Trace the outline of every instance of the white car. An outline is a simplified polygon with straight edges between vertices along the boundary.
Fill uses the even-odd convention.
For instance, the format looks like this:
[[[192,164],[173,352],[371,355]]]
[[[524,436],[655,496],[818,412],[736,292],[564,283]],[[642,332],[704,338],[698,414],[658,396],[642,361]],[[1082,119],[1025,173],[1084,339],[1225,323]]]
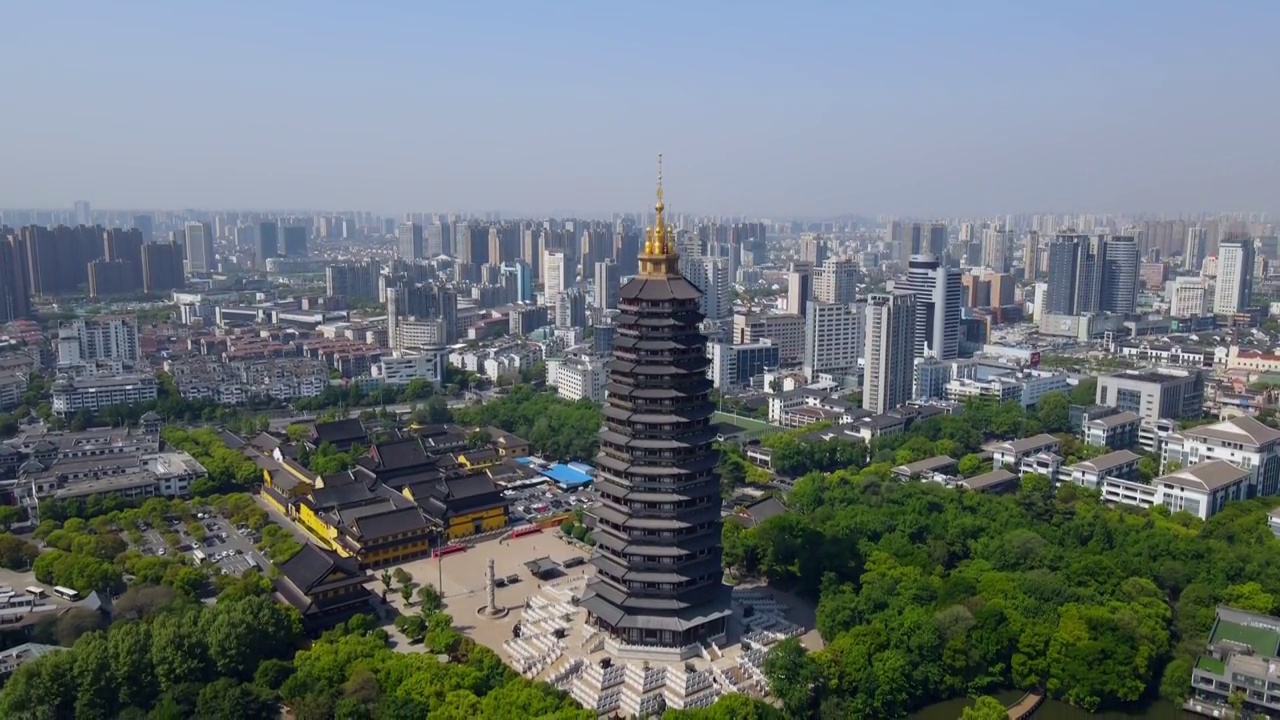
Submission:
[[[162,556],[166,554],[166,548],[162,547],[158,549],[157,554],[158,555]]]

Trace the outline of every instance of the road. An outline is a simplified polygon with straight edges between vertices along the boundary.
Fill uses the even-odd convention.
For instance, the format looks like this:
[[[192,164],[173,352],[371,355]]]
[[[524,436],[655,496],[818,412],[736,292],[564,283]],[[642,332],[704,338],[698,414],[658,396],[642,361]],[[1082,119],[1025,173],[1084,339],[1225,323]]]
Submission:
[[[275,432],[281,432],[291,424],[311,422],[315,419],[317,413],[301,413],[292,417],[270,418],[270,429]],[[364,410],[382,409],[399,414],[408,414],[415,404],[421,405],[421,400],[417,403],[405,403],[382,406],[378,405],[370,406],[356,406],[347,408],[348,412],[354,415]],[[446,403],[449,408],[465,407],[474,401],[463,399],[452,399]]]

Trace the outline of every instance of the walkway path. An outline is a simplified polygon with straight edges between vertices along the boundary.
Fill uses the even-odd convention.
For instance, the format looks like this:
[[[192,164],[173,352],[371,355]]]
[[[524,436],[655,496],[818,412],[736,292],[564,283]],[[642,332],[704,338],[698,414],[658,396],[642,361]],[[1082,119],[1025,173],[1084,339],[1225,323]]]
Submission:
[[[1009,720],[1023,720],[1036,710],[1044,700],[1044,693],[1036,692],[1027,692],[1022,698],[1012,705],[1006,708]]]

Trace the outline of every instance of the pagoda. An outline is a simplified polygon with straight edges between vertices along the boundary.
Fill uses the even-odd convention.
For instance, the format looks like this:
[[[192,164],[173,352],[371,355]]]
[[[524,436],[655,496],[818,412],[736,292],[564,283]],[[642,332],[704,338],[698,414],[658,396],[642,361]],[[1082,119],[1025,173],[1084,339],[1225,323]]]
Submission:
[[[598,572],[587,585],[581,601],[590,622],[620,644],[696,650],[699,643],[724,641],[730,615],[731,589],[722,582],[720,491],[710,395],[713,383],[707,377],[706,337],[700,332],[699,289],[680,274],[672,229],[665,224],[660,156],[655,222],[639,256],[639,273],[620,288],[612,359],[609,363],[595,485],[601,501],[586,514],[596,549],[591,561]]]

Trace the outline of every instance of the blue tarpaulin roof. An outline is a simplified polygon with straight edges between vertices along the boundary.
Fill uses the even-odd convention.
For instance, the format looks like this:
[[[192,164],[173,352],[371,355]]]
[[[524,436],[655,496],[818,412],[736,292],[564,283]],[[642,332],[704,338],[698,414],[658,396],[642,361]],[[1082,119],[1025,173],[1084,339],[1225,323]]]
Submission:
[[[592,477],[583,470],[590,470],[588,466],[575,463],[569,465],[557,463],[542,471],[543,474],[558,484],[568,487],[576,487],[590,482]]]

